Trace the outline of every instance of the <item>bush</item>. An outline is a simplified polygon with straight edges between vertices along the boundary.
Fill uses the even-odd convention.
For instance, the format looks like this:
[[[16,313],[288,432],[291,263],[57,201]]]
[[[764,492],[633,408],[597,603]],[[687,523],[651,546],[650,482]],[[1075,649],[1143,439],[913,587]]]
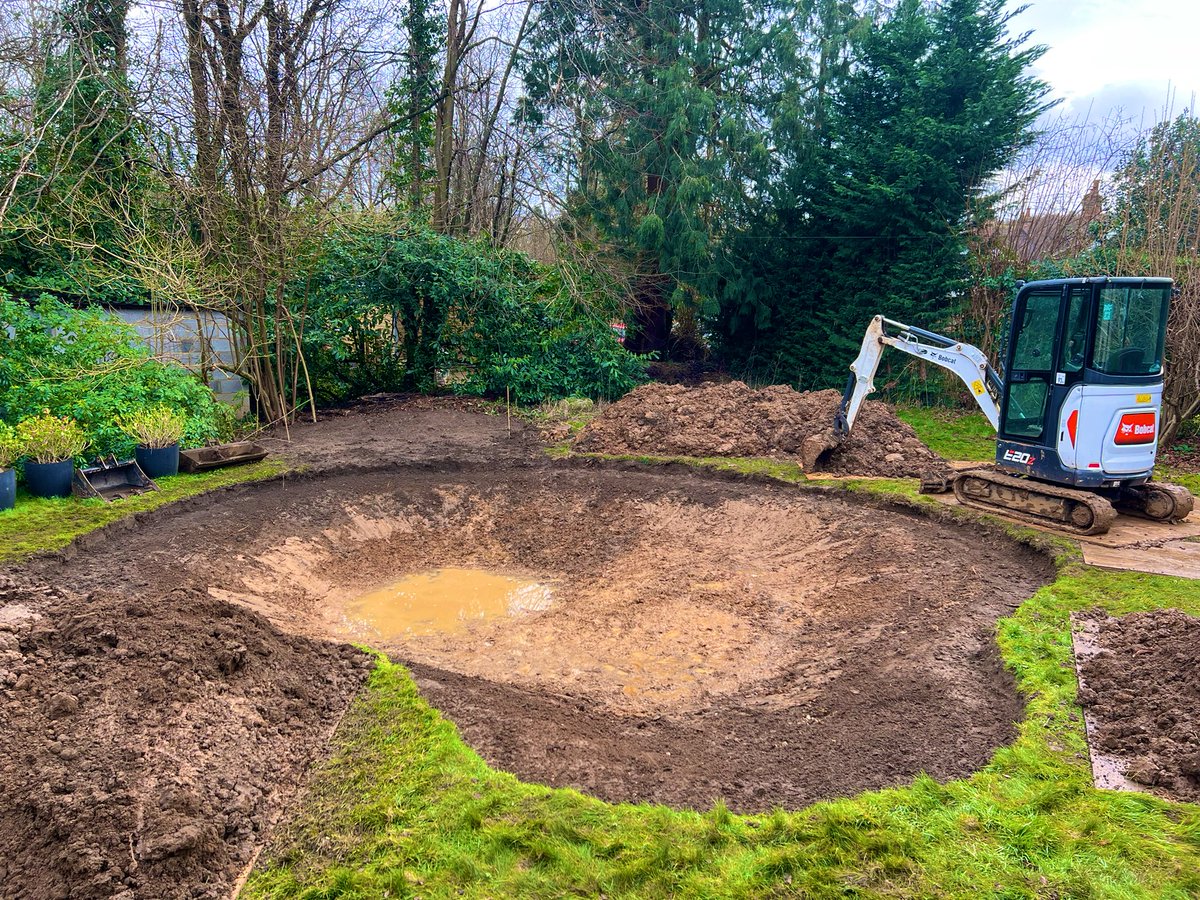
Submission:
[[[331,235],[309,278],[290,287],[290,301],[305,322],[305,353],[319,403],[339,402],[376,391],[434,389],[438,374],[451,374],[451,389],[461,394],[502,396],[508,391],[514,400],[525,405],[572,396],[613,399],[645,379],[644,364],[620,345],[608,324],[610,314],[575,303],[557,270],[541,266],[523,254],[497,249],[481,242],[466,242],[390,220],[364,219]]]
[[[20,441],[11,427],[0,421],[0,472],[12,468],[16,461],[24,454]]]
[[[147,410],[135,413],[122,419],[120,423],[121,429],[140,446],[151,449],[163,449],[178,443],[184,435],[187,423],[185,417],[165,406],[156,406]]]
[[[75,421],[67,417],[55,417],[46,411],[39,415],[22,420],[16,428],[16,437],[22,453],[34,462],[43,464],[61,462],[74,459],[82,454],[88,445],[84,432]]]
[[[135,442],[120,428],[119,419],[137,411],[161,405],[178,411],[185,421],[183,443],[195,447],[217,437],[221,413],[211,390],[179,365],[156,362],[133,328],[97,307],[80,310],[45,295],[33,305],[11,299],[0,290],[0,417],[11,423],[48,409],[54,415],[72,417],[81,427],[91,449],[99,455],[130,456]]]

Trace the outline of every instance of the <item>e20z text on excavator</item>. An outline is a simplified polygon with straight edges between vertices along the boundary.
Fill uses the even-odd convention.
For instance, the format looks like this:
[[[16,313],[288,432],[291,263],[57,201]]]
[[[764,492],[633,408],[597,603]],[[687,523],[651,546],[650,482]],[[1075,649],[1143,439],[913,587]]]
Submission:
[[[956,373],[997,432],[996,466],[961,472],[953,479],[953,491],[963,504],[1087,535],[1107,532],[1119,511],[1162,521],[1180,521],[1192,511],[1193,497],[1184,487],[1152,481],[1163,391],[1165,335],[1174,286],[1170,279],[1090,277],[1029,282],[1018,287],[999,372],[979,348],[930,331],[875,315],[866,331],[835,421],[835,440],[849,435],[864,398],[875,390],[873,381],[884,349],[888,346]]]

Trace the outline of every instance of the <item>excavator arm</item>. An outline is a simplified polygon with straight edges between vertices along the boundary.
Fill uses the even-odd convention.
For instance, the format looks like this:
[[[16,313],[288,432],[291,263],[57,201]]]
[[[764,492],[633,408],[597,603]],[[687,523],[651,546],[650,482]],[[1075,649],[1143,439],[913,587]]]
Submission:
[[[851,373],[835,421],[835,433],[843,439],[851,430],[863,402],[876,388],[873,381],[885,347],[890,347],[953,372],[968,388],[982,411],[994,428],[998,428],[1001,381],[982,351],[976,347],[933,332],[911,326],[877,315],[872,320],[865,333],[858,356],[851,366]]]

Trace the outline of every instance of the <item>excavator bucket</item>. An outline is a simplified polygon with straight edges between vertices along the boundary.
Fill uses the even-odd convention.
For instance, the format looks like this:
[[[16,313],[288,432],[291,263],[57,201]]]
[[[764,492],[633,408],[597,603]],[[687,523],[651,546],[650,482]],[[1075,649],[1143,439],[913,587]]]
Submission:
[[[845,436],[834,428],[830,427],[805,439],[800,447],[800,462],[802,469],[806,472],[815,472],[820,471],[830,452],[840,446]]]
[[[158,490],[154,482],[146,476],[134,460],[118,461],[113,455],[106,459],[98,459],[91,466],[75,470],[72,491],[75,496],[85,498],[98,498],[109,501]]]

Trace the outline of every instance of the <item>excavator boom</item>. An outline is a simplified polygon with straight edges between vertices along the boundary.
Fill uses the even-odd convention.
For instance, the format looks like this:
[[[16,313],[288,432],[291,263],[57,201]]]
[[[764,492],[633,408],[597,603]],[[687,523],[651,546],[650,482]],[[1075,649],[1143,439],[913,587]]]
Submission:
[[[867,328],[858,355],[850,367],[851,372],[835,422],[835,429],[840,436],[849,435],[864,399],[875,390],[874,380],[884,349],[889,346],[952,372],[967,386],[982,411],[994,428],[998,428],[1001,381],[979,348],[927,330],[913,327],[877,314]]]

